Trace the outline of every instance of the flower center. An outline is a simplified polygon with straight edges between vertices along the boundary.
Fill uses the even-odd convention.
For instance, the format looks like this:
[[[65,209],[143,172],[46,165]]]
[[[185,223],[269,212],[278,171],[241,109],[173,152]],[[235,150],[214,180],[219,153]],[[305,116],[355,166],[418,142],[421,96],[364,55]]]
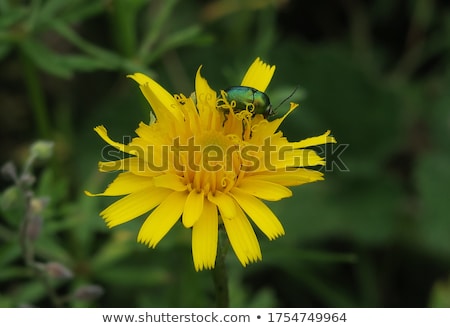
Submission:
[[[240,163],[239,148],[231,139],[220,132],[212,130],[204,132],[194,137],[188,150],[187,154],[179,154],[184,163],[183,168],[183,172],[184,178],[189,190],[203,191],[206,196],[210,192],[214,193],[218,191],[226,192],[232,188],[240,172]]]

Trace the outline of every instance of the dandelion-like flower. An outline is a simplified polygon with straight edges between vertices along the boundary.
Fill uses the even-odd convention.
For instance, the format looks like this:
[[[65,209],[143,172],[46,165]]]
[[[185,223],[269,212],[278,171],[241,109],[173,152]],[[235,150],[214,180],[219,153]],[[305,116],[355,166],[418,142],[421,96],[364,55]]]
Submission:
[[[217,252],[219,227],[223,225],[233,250],[243,266],[262,259],[259,243],[249,219],[271,240],[285,234],[283,226],[275,215],[263,201],[276,201],[293,195],[288,187],[323,180],[323,174],[311,168],[326,164],[310,147],[335,141],[328,131],[322,135],[295,142],[289,142],[278,129],[281,123],[298,105],[291,102],[289,111],[281,118],[270,120],[264,114],[256,111],[255,100],[250,99],[243,108],[237,108],[242,99],[231,99],[225,91],[214,92],[198,69],[195,81],[195,91],[189,98],[181,94],[173,96],[152,79],[140,73],[128,76],[138,83],[154,114],[150,124],[140,123],[136,131],[137,136],[126,145],[109,139],[105,126],[99,126],[94,129],[104,141],[129,156],[115,161],[99,162],[100,172],[122,171],[103,193],[97,194],[86,193],[91,196],[125,196],[100,212],[109,227],[117,226],[150,212],[139,231],[137,241],[154,248],[168,232],[180,219],[185,228],[192,229],[192,250],[194,266],[198,270],[214,268]],[[248,70],[241,83],[250,90],[264,93],[275,71],[275,66],[269,66],[257,58]]]

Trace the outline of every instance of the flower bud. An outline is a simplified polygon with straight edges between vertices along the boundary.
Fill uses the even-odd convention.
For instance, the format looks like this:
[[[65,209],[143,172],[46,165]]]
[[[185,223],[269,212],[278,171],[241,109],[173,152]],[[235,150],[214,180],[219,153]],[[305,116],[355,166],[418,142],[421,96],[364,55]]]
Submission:
[[[30,204],[32,213],[36,214],[40,214],[48,204],[50,200],[50,198],[48,197],[40,197],[36,198],[32,198]]]
[[[58,262],[49,262],[44,265],[44,269],[49,276],[53,278],[62,279],[69,279],[73,277],[73,274],[71,270],[70,270],[65,266]]]
[[[14,181],[18,180],[17,179],[17,170],[15,165],[11,162],[7,162],[1,167],[1,171],[2,175]]]
[[[36,180],[35,176],[30,173],[24,173],[20,176],[19,181],[20,185],[24,187],[24,188],[28,188],[32,186],[35,182]]]
[[[34,142],[31,146],[31,154],[37,158],[41,160],[46,160],[50,158],[52,156],[53,152],[54,142],[48,141],[41,140]]]

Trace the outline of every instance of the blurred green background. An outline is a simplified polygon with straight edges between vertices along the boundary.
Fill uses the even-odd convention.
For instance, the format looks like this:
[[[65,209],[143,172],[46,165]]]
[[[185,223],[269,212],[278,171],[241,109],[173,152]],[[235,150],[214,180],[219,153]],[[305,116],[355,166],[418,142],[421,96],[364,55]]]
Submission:
[[[19,172],[29,155],[30,144],[39,139],[54,141],[54,153],[50,161],[36,161],[32,172],[36,181],[30,188],[36,197],[48,197],[49,202],[41,214],[42,229],[34,244],[35,258],[43,262],[51,261],[62,264],[74,274],[47,280],[65,302],[64,307],[214,307],[211,271],[195,272],[191,258],[190,231],[177,224],[154,250],[135,242],[143,217],[109,230],[98,213],[116,198],[87,198],[82,191],[100,192],[117,175],[96,172],[104,144],[92,128],[103,123],[116,141],[132,135],[140,120],[148,123],[149,109],[136,84],[124,76],[136,72],[147,73],[172,93],[192,93],[195,73],[199,66],[213,88],[218,89],[239,84],[247,68],[257,56],[278,67],[267,93],[276,105],[299,86],[292,100],[301,105],[283,124],[282,129],[289,140],[299,140],[331,129],[339,144],[319,149],[328,160],[325,181],[295,188],[293,197],[269,205],[284,224],[286,236],[270,242],[258,232],[264,260],[243,269],[231,251],[228,256],[231,307],[450,307],[450,4],[444,0],[400,0],[240,1],[54,0],[28,1],[0,0],[0,88],[1,164],[13,160]],[[0,255],[0,307],[54,306],[45,284],[24,263],[18,236],[24,213],[24,196],[6,177],[1,180]],[[80,286],[100,285],[104,294],[92,300],[71,296]],[[279,109],[280,115],[287,110],[287,103]]]

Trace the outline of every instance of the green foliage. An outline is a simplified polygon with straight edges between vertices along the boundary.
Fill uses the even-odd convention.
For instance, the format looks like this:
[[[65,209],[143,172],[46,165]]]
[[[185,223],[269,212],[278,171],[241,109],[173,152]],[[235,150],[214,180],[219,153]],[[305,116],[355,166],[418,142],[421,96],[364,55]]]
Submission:
[[[286,235],[272,242],[259,234],[264,261],[242,268],[235,257],[227,256],[231,307],[449,307],[450,231],[448,192],[450,157],[450,6],[443,2],[422,0],[397,2],[386,0],[342,2],[326,1],[329,11],[314,2],[292,1],[232,1],[62,0],[0,1],[0,81],[4,89],[0,90],[2,143],[1,165],[13,159],[19,168],[27,167],[29,145],[43,136],[56,144],[51,161],[34,161],[28,173],[37,181],[26,186],[11,180],[2,180],[0,223],[0,307],[35,306],[55,306],[52,291],[70,307],[215,307],[211,271],[195,272],[191,258],[190,231],[177,224],[154,250],[135,242],[145,216],[109,230],[98,214],[117,198],[86,198],[84,191],[100,192],[116,175],[97,173],[97,163],[108,150],[92,129],[103,123],[115,141],[133,135],[140,121],[149,122],[148,105],[138,88],[124,76],[138,71],[150,75],[172,93],[191,94],[197,67],[216,90],[239,84],[249,64],[258,56],[278,67],[267,93],[275,107],[298,86],[292,100],[301,106],[284,121],[282,131],[289,140],[298,140],[330,130],[339,143],[318,150],[328,161],[323,182],[294,188],[292,198],[268,204],[284,224]],[[41,212],[42,228],[37,239],[31,242],[34,256],[24,255],[22,227],[30,199],[27,190],[37,199],[50,199]],[[71,279],[49,279],[50,291],[38,265],[56,261],[74,273]],[[101,286],[104,294],[88,300],[74,296],[81,286]],[[285,103],[276,114],[283,115],[289,106]]]

